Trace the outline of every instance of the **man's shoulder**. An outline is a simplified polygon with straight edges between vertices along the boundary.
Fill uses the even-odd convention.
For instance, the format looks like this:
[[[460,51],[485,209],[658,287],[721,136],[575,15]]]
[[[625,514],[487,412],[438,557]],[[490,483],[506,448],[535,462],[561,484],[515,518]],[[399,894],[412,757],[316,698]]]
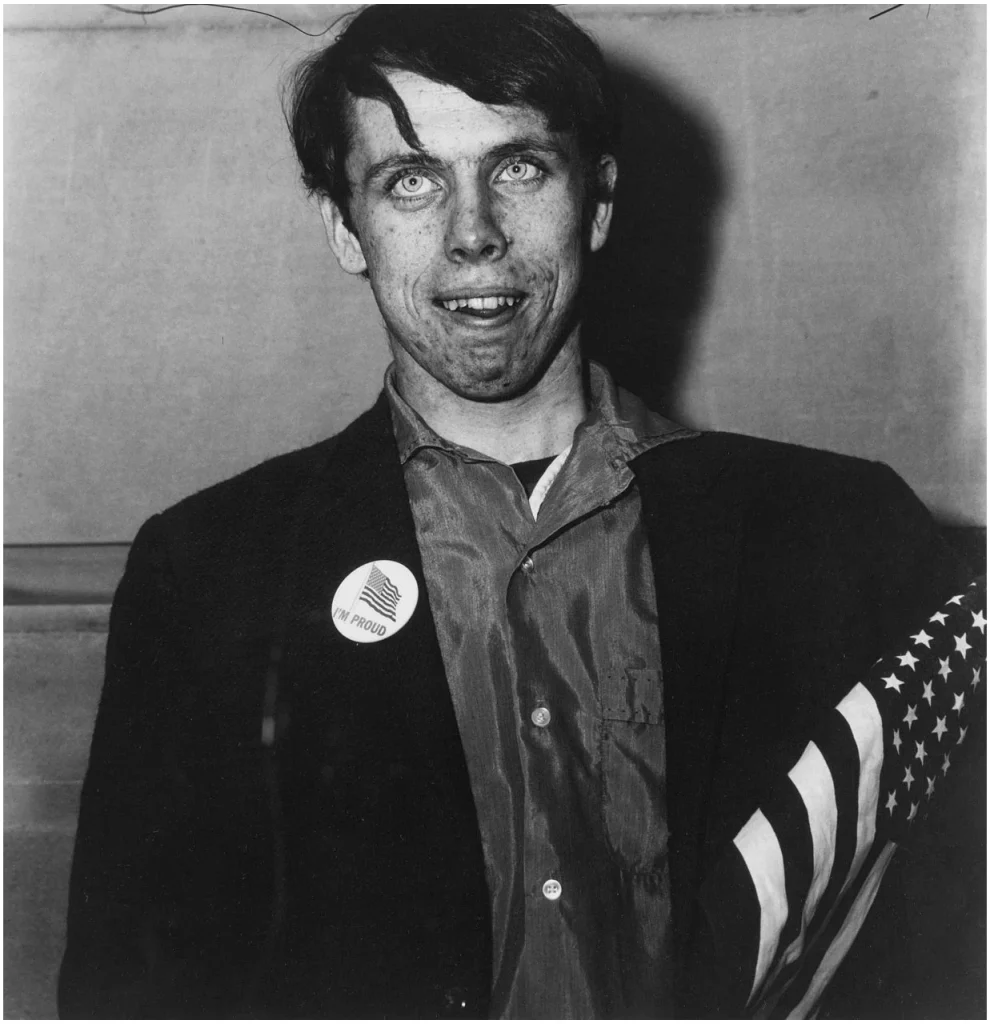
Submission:
[[[816,547],[827,543],[827,537],[835,538],[835,548],[856,548],[858,543],[886,546],[887,542],[903,544],[905,537],[931,537],[934,526],[929,510],[895,469],[880,461],[793,444],[737,435],[716,435],[712,443],[725,445],[734,455],[737,485],[744,492],[748,527],[756,536],[765,536],[772,542],[782,537],[797,536],[813,540]]]
[[[844,496],[865,491],[900,498],[910,492],[903,480],[885,463],[857,456],[739,433],[703,430],[695,436],[658,449],[657,458],[669,461],[669,471],[689,476],[696,485],[704,489],[722,487],[744,491],[749,500],[771,499],[779,503],[815,499],[834,504]]]
[[[866,458],[841,453],[821,448],[730,431],[702,430],[692,439],[699,448],[706,450],[706,454],[721,455],[755,465],[771,465],[782,462],[795,465],[808,464],[830,464],[845,468],[870,466],[878,464]]]
[[[894,470],[882,462],[798,445],[735,434],[713,432],[660,447],[655,464],[640,478],[645,499],[668,533],[676,528],[680,536],[704,549],[714,531],[726,536],[737,536],[751,559],[771,567],[801,565],[831,574],[859,562],[871,565],[915,558],[941,544],[931,512]]]
[[[165,530],[221,532],[265,529],[286,516],[293,505],[306,491],[318,485],[344,496],[359,476],[371,469],[360,457],[368,438],[381,443],[381,407],[377,404],[359,416],[336,434],[310,445],[277,455],[190,495],[161,511],[153,518]]]
[[[281,498],[297,490],[329,465],[338,434],[304,447],[276,455],[191,494],[158,513],[165,521],[180,518],[195,518],[228,509],[233,512],[240,512]]]

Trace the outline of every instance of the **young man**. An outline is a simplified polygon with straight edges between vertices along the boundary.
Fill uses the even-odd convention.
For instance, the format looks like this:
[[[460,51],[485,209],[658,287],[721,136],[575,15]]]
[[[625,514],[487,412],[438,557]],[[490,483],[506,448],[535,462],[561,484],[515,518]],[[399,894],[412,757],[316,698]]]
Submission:
[[[580,293],[589,258],[607,239],[615,181],[618,114],[598,48],[554,7],[370,7],[298,72],[290,121],[306,184],[318,196],[331,247],[344,271],[369,278],[394,356],[379,403],[334,439],[264,464],[152,518],[137,535],[112,615],[107,674],[82,801],[60,992],[62,1016],[489,1017],[655,1017],[744,1012],[729,997],[698,901],[700,885],[777,774],[800,754],[812,724],[881,653],[964,581],[920,504],[886,467],[767,442],[687,430],[662,419],[581,357]]]

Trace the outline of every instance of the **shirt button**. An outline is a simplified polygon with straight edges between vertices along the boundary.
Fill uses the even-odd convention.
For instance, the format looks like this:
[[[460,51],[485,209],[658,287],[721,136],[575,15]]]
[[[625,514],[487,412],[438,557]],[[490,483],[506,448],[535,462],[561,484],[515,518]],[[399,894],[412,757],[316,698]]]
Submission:
[[[543,706],[539,706],[534,709],[531,714],[531,719],[534,725],[541,728],[548,726],[551,720],[551,714],[549,709]]]
[[[549,879],[544,882],[542,889],[543,894],[549,901],[556,901],[560,896],[562,892],[561,884],[555,879]]]
[[[521,563],[521,569],[527,574],[532,572],[534,568],[534,563],[531,557],[527,556]]]

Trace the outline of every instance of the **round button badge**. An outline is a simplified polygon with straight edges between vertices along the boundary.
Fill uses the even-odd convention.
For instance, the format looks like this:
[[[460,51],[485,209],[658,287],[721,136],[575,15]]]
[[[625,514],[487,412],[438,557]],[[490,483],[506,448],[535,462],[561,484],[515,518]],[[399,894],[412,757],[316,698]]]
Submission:
[[[338,586],[332,601],[332,620],[337,630],[348,639],[361,643],[378,642],[394,634],[408,622],[418,602],[419,588],[413,573],[399,562],[383,559],[367,563],[352,571]]]
[[[549,879],[544,882],[542,889],[544,897],[551,901],[556,901],[561,895],[562,891],[562,887],[558,880],[554,879]]]

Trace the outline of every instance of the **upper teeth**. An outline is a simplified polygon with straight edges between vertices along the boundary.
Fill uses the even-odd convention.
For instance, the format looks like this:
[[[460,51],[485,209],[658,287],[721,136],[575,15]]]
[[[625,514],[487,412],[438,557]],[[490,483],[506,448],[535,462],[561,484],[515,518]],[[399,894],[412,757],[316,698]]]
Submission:
[[[460,308],[469,308],[481,310],[492,310],[504,306],[514,306],[517,300],[515,296],[500,295],[484,297],[466,297],[443,301],[443,306],[450,311],[455,311]]]

